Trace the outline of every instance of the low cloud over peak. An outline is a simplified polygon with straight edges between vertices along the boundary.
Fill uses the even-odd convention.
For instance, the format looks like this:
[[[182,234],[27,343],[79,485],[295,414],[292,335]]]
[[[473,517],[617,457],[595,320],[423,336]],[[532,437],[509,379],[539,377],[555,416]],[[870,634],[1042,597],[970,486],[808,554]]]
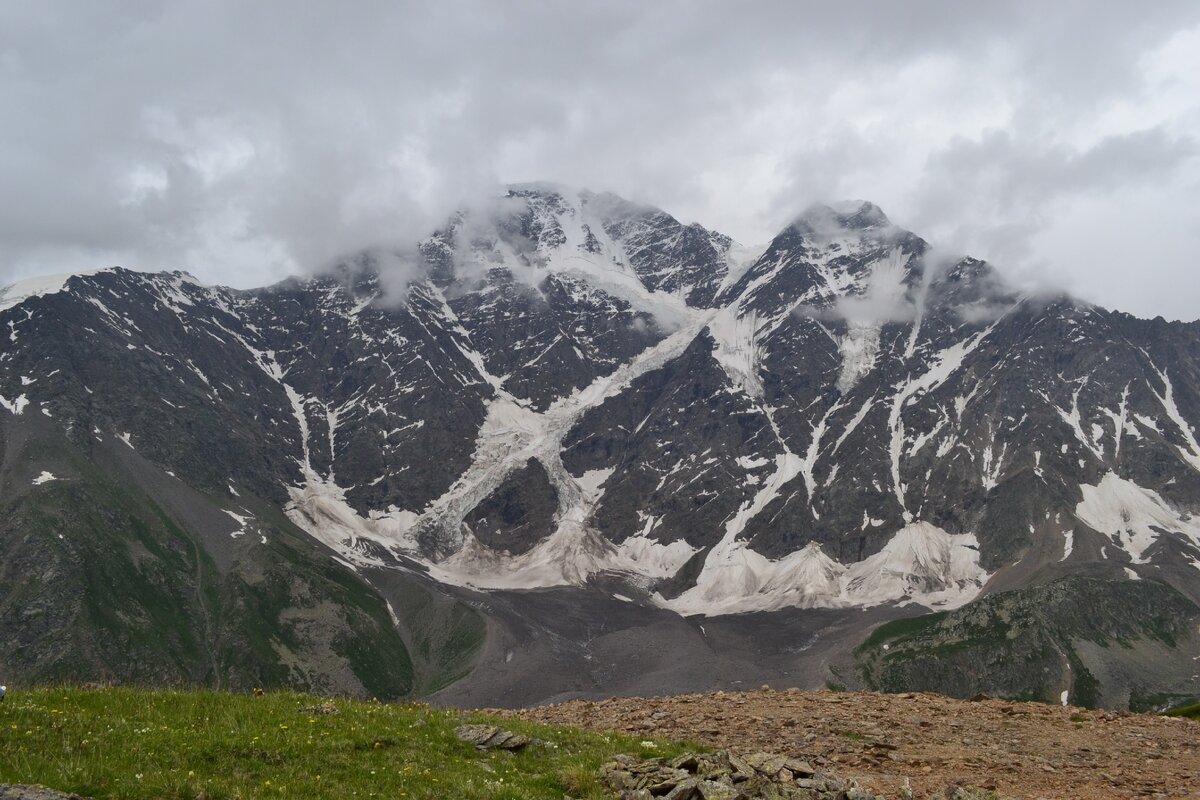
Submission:
[[[10,112],[0,130],[0,280],[118,263],[145,269],[186,268],[208,281],[250,285],[321,267],[348,251],[407,245],[441,224],[452,210],[496,196],[507,183],[546,178],[643,201],[751,244],[765,242],[813,203],[858,196],[888,209],[891,221],[943,248],[983,256],[1010,272],[1052,273],[1086,299],[1144,314],[1192,318],[1200,314],[1200,293],[1190,276],[1200,230],[1200,6],[1171,0],[1151,4],[1018,2],[995,7],[936,2],[811,6],[772,1],[749,9],[718,2],[441,3],[330,7],[189,0],[171,3],[118,1],[93,10],[67,2],[11,3],[0,9],[0,100]]]

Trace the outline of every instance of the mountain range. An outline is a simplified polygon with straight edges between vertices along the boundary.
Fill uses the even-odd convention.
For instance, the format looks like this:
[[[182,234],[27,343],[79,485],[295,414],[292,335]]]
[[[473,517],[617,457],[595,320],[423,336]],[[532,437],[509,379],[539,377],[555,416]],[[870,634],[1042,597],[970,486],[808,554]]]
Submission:
[[[1200,694],[1200,342],[1200,324],[1144,320],[1054,293],[1026,294],[985,261],[941,254],[868,202],[812,207],[760,248],[614,195],[530,183],[483,207],[460,211],[412,249],[366,249],[325,273],[248,291],[204,285],[185,273],[111,269],[18,283],[0,291],[0,667],[9,683],[70,680],[247,687],[282,686],[383,697],[429,696],[441,702],[499,706],[614,693],[689,691],[759,683],[993,694],[1091,705],[1153,707]]]

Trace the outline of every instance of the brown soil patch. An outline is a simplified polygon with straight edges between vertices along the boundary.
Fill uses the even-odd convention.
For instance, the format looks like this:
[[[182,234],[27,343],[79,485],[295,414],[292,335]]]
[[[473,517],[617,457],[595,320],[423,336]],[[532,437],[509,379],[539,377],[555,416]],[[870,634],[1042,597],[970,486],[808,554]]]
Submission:
[[[765,691],[579,701],[528,709],[490,712],[543,722],[687,741],[744,752],[766,750],[808,760],[821,769],[893,798],[908,781],[916,797],[942,796],[947,786],[979,787],[1017,798],[1115,798],[1138,797],[1200,798],[1200,722],[990,699],[962,701],[936,695],[778,691]]]

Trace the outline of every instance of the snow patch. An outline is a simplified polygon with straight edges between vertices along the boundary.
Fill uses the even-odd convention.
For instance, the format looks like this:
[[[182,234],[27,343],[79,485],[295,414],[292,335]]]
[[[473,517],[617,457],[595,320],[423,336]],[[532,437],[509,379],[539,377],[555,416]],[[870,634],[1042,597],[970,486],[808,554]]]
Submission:
[[[238,529],[230,533],[230,537],[235,539],[250,532],[250,523],[253,518],[247,515],[242,515],[224,508],[224,513],[233,518],[239,525]]]
[[[576,479],[579,486],[589,500],[594,503],[603,493],[603,485],[608,478],[612,475],[615,470],[611,468],[586,471],[583,475]]]
[[[746,470],[752,470],[757,469],[770,463],[770,459],[758,456],[741,456],[735,461],[739,466]]]
[[[57,480],[56,476],[48,471],[42,471],[40,475],[32,480],[32,484],[36,486]]]
[[[21,394],[10,401],[0,394],[0,406],[6,409],[14,415],[20,415],[28,404],[28,400],[25,394]]]
[[[1174,510],[1159,494],[1110,472],[1105,475],[1096,486],[1084,485],[1080,487],[1083,498],[1075,509],[1076,517],[1092,528],[1110,537],[1111,541],[1128,553],[1134,563],[1146,563],[1145,553],[1164,532],[1171,532],[1182,536],[1196,546],[1200,548],[1200,521]]]

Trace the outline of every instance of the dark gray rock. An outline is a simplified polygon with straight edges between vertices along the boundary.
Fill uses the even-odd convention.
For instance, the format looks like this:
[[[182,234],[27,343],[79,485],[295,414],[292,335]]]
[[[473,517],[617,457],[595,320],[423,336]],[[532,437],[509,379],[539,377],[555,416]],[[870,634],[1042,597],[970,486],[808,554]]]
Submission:
[[[677,800],[842,800],[849,796],[864,800],[872,800],[873,795],[838,779],[817,773],[806,762],[776,754],[758,753],[743,757],[731,751],[721,751],[716,753],[687,753],[668,762],[661,758],[639,760],[627,755],[620,755],[600,768],[600,778],[621,800],[651,797],[665,797]]]
[[[7,784],[0,784],[0,800],[89,800],[77,794],[64,793],[41,786],[33,785]]]
[[[542,464],[531,458],[523,468],[510,474],[501,485],[470,512],[463,520],[476,538],[493,549],[514,554],[525,553],[553,532],[554,516],[558,506],[558,496]]]
[[[463,725],[455,729],[456,736],[461,740],[472,744],[481,750],[497,749],[514,751],[519,750],[533,743],[532,739],[522,734],[518,734],[492,725]]]

